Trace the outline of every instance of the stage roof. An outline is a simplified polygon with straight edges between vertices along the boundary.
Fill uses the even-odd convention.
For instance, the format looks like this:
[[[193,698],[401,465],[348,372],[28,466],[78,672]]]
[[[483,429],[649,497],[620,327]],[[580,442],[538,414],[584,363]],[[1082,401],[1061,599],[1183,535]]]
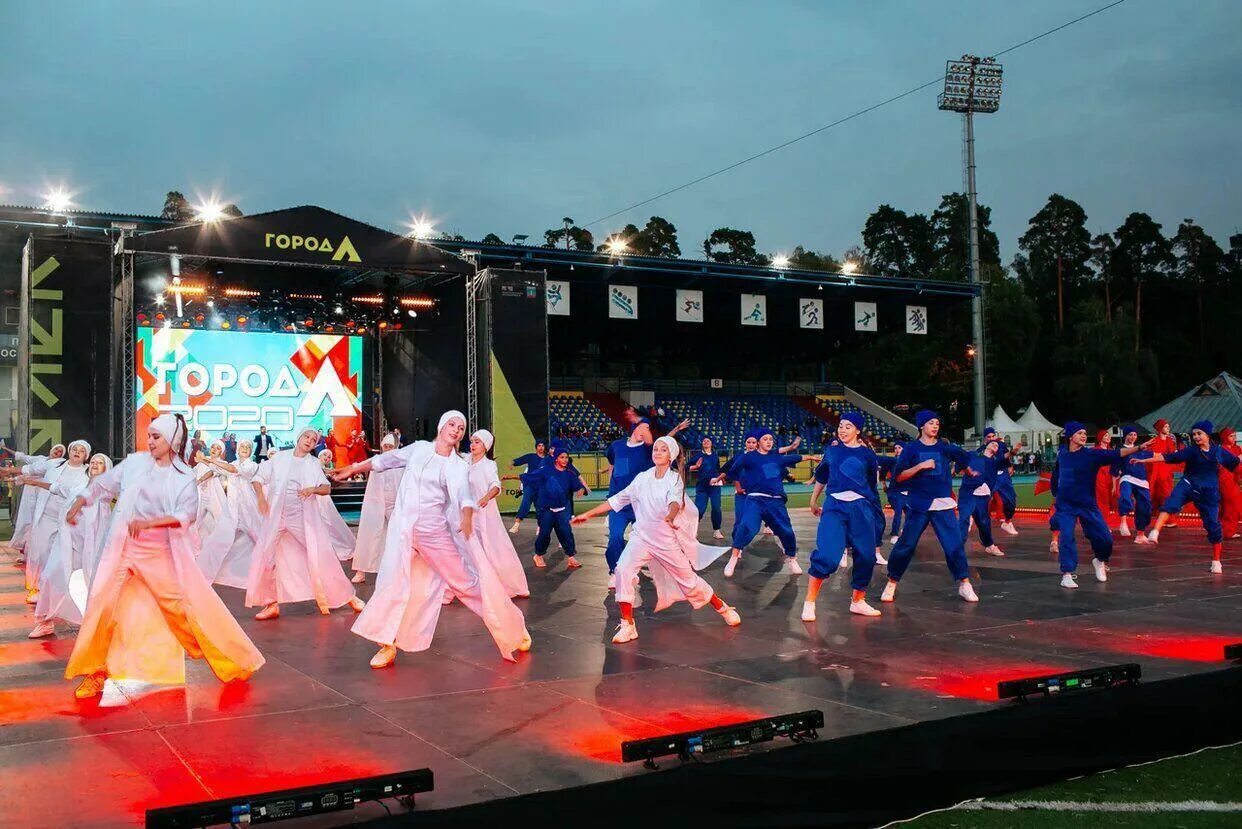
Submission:
[[[562,278],[575,278],[567,270],[583,269],[582,279],[629,274],[636,276],[647,275],[657,282],[678,276],[690,280],[705,278],[794,286],[805,285],[845,288],[865,288],[924,294],[950,299],[971,297],[979,292],[979,288],[968,283],[928,279],[914,279],[864,274],[851,274],[761,266],[723,264],[715,261],[635,256],[613,256],[603,253],[534,246],[483,243],[457,240],[436,239],[435,246],[457,252],[469,251],[477,253],[480,267],[490,266],[504,268],[518,267],[556,270]]]
[[[207,223],[194,223],[135,235],[126,242],[128,251],[166,256],[175,255],[187,258],[271,264],[305,265],[336,269],[457,274],[473,274],[473,266],[459,257],[417,240],[401,236],[314,205],[308,205]]]

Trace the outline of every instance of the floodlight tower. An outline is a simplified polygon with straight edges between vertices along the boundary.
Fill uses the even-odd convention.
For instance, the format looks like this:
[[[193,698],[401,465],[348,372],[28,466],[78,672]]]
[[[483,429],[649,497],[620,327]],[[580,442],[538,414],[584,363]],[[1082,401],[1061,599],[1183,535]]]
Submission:
[[[938,109],[962,113],[964,120],[963,142],[968,204],[970,280],[977,287],[981,281],[980,273],[973,123],[973,113],[993,113],[998,110],[1001,96],[1003,67],[991,58],[963,55],[960,59],[947,61],[944,90],[938,97]],[[975,351],[974,362],[974,418],[976,435],[981,437],[985,426],[985,352],[982,297],[981,292],[972,298],[972,334]]]

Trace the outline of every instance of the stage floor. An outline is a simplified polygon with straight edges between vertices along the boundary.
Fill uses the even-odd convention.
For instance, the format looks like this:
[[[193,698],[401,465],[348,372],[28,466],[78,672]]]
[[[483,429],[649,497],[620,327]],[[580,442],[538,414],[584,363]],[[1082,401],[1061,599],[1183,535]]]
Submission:
[[[740,628],[728,628],[711,609],[693,612],[683,603],[655,616],[653,589],[644,581],[637,642],[612,646],[618,611],[606,590],[602,520],[577,531],[584,568],[569,574],[555,550],[545,571],[530,565],[534,524],[528,521],[518,538],[533,596],[520,602],[534,638],[534,650],[513,664],[502,661],[478,619],[458,604],[445,609],[432,651],[400,656],[394,668],[375,672],[367,666],[375,647],[349,632],[354,616],[347,609],[322,618],[311,606],[288,607],[276,621],[257,622],[242,608],[241,591],[219,588],[269,662],[249,683],[223,687],[201,663],[190,663],[188,686],[145,693],[110,687],[102,702],[77,703],[62,673],[73,639],[26,640],[32,621],[16,568],[0,568],[0,790],[6,827],[104,827],[140,825],[146,808],[422,767],[434,769],[437,790],[419,798],[419,809],[439,808],[651,772],[619,762],[620,741],[804,709],[824,710],[826,739],[993,708],[997,680],[1075,667],[1138,661],[1147,679],[1165,678],[1222,668],[1222,645],[1242,640],[1242,541],[1226,541],[1225,575],[1208,574],[1208,546],[1197,523],[1166,531],[1158,548],[1118,537],[1111,580],[1099,585],[1084,563],[1077,592],[1060,589],[1044,518],[1020,518],[1020,537],[997,536],[1008,557],[988,558],[971,542],[972,572],[981,603],[960,602],[929,532],[893,606],[878,604],[883,572],[877,572],[870,594],[885,615],[870,620],[847,614],[848,586],[837,576],[821,594],[817,624],[798,621],[806,578],[780,573],[780,552],[771,539],[758,542],[733,580],[724,579],[719,561],[703,575],[744,618]],[[384,814],[372,804],[305,825],[338,825]],[[794,524],[805,543],[813,539],[813,517],[798,509]]]

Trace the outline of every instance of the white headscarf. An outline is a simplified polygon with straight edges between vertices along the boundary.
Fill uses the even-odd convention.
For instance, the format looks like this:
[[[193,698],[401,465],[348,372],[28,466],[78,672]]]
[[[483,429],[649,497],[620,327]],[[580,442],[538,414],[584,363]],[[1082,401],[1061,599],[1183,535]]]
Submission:
[[[316,444],[321,436],[321,434],[318,429],[311,427],[306,427],[299,432],[295,438],[294,445],[295,449],[302,436],[308,433],[314,434],[316,442]],[[313,453],[313,446],[312,451]]]
[[[396,438],[391,434],[387,434],[382,439],[380,445],[381,447],[389,447],[396,448]]]
[[[457,410],[449,410],[442,415],[437,426],[437,433],[444,428],[444,426],[454,418],[460,419],[463,423],[463,426],[466,422],[466,418],[464,414]]]
[[[332,460],[334,456],[332,450],[325,449],[320,451],[317,457],[321,462],[325,459]]]
[[[678,459],[680,452],[680,446],[674,438],[667,436],[662,436],[655,442],[662,443],[668,449],[670,456],[670,463]]]
[[[225,452],[225,445],[223,441],[217,439],[211,443],[209,447],[209,451],[214,449],[218,445],[222,454]]]
[[[240,454],[241,449],[244,447],[248,450],[248,454],[252,456],[254,447],[252,441],[248,439],[240,441],[237,445],[237,450]]]
[[[110,457],[103,453],[97,453],[89,458],[88,467],[96,459],[101,459],[104,464],[104,471],[106,472],[112,469],[113,463]]]
[[[485,450],[491,450],[494,444],[494,437],[492,433],[485,429],[479,429],[471,435],[471,438],[477,438],[482,442],[485,447]]]
[[[156,418],[151,422],[150,427],[165,439],[173,450],[174,462],[180,461],[184,463],[186,459],[176,449],[178,437],[183,436],[188,437],[185,430],[184,420],[178,420],[173,414],[165,413]],[[189,441],[186,439],[184,449],[189,450]]]
[[[53,445],[49,451],[49,458],[53,455],[58,447],[61,449],[64,454],[67,454],[67,450],[64,444],[58,443]]]
[[[89,459],[91,452],[91,446],[87,441],[78,439],[71,442],[67,447],[66,456],[76,447],[83,447],[87,456]]]

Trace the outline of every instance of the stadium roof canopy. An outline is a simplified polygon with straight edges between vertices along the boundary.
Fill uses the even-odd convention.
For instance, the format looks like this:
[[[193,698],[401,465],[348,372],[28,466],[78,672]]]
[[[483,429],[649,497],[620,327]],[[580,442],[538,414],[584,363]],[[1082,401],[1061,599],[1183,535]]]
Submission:
[[[1187,433],[1194,423],[1205,419],[1211,421],[1216,431],[1225,426],[1235,428],[1242,427],[1242,380],[1227,372],[1223,372],[1139,419],[1141,425],[1154,433],[1155,420],[1166,419],[1174,432]]]

